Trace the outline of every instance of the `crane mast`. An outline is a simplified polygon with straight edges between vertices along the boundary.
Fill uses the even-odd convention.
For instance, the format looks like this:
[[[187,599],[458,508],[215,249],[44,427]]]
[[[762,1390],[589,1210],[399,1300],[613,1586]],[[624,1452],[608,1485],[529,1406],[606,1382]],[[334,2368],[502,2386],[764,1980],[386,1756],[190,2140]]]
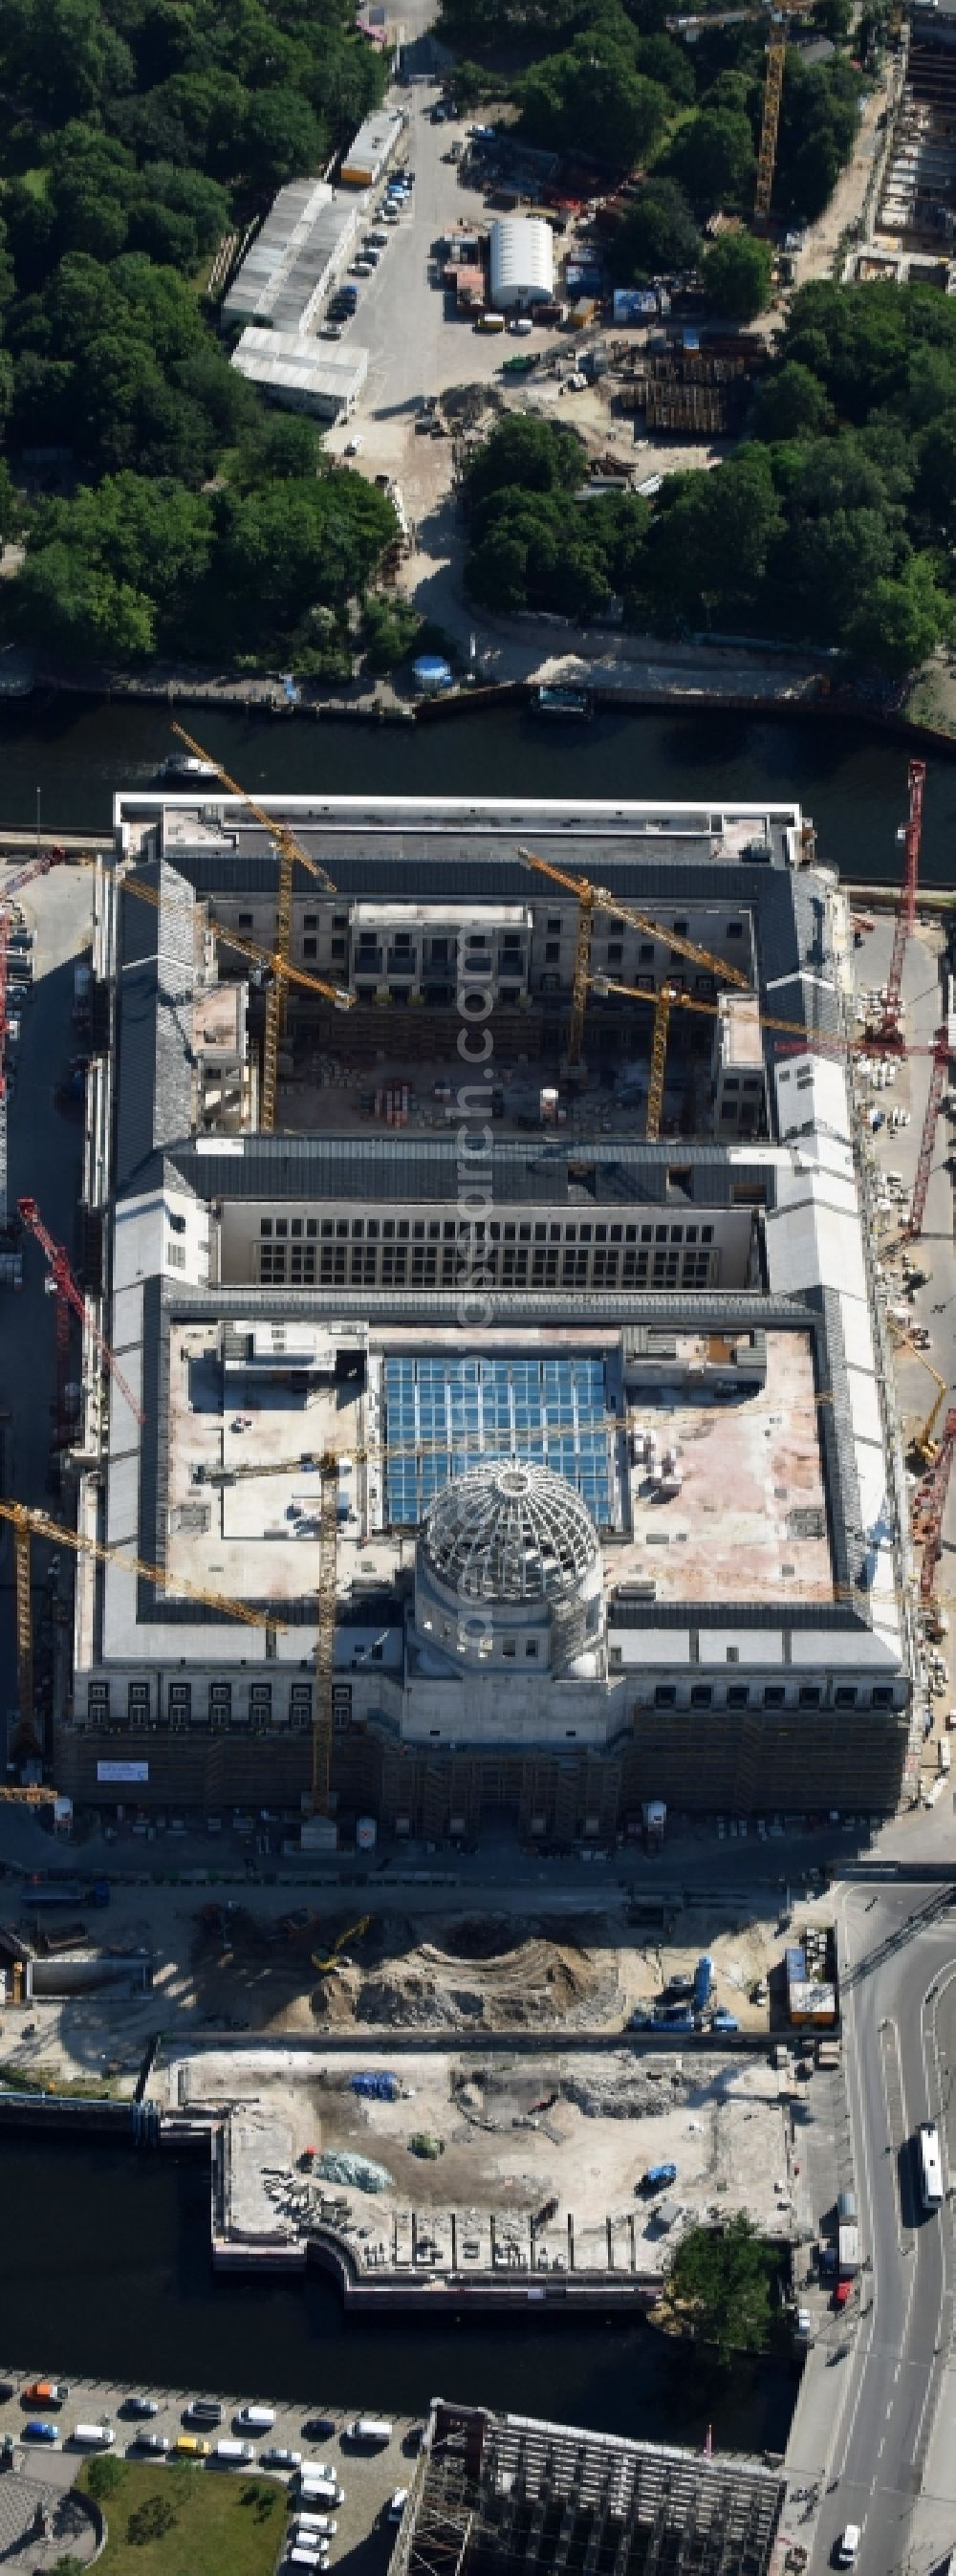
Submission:
[[[205,748],[177,724],[172,729],[191,752],[210,764],[229,791],[240,797],[276,846],[279,865],[276,912],[276,937],[271,962],[274,971],[266,995],[260,1126],[267,1134],[275,1131],[278,1087],[278,1051],[285,1023],[287,985],[292,973],[291,950],[293,882],[296,861],[314,877],[326,893],[337,891],[327,871],[307,854],[288,826],[279,822],[243,789]],[[345,1007],[351,1007],[351,997],[338,995],[318,985]]]

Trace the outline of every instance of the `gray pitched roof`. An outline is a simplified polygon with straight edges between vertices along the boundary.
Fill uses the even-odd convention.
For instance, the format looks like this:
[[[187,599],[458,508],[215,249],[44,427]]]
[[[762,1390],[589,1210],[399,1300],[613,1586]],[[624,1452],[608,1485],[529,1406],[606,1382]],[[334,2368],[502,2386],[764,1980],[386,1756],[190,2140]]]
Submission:
[[[119,1192],[137,1176],[153,1151],[170,1139],[190,1132],[193,1078],[192,1012],[196,975],[196,914],[193,890],[175,870],[165,863],[140,871],[143,880],[159,891],[159,908],[134,895],[124,882],[120,908],[120,970],[117,987],[117,1029],[116,1185]]]

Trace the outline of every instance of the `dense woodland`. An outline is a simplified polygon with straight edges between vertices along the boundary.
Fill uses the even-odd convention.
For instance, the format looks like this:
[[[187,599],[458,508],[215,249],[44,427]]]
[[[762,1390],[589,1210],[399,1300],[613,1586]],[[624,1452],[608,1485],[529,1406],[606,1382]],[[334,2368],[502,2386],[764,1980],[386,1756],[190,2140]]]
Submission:
[[[0,409],[17,482],[47,483],[60,451],[67,497],[38,501],[28,514],[24,571],[3,593],[4,627],[63,655],[120,660],[167,652],[258,665],[293,657],[299,670],[350,668],[347,603],[364,589],[395,529],[383,494],[351,474],[323,472],[320,438],[308,422],[266,412],[257,394],[232,372],[200,299],[212,251],[227,227],[244,225],[288,178],[319,169],[383,94],[385,66],[355,31],[352,0],[4,0],[0,13]],[[23,513],[8,468],[0,464],[0,534],[17,534]]]
[[[443,0],[443,27],[464,60],[455,84],[463,96],[509,98],[529,143],[589,158],[612,177],[640,169],[649,183],[664,179],[681,193],[660,196],[651,247],[648,219],[629,218],[617,249],[621,283],[642,282],[645,274],[696,265],[700,224],[718,207],[747,216],[752,210],[766,53],[767,15],[759,8],[748,22],[703,28],[692,46],[667,33],[670,0]],[[786,220],[810,220],[823,210],[854,141],[863,77],[844,49],[852,14],[850,0],[818,0],[806,32],[836,45],[832,59],[810,63],[796,47],[788,53],[775,188],[775,211]],[[858,64],[878,38],[881,0],[874,0],[853,31]],[[674,223],[661,222],[661,205],[673,210]]]
[[[600,615],[617,596],[627,625],[668,634],[729,631],[840,649],[858,665],[900,676],[954,632],[956,516],[956,309],[932,287],[836,286],[821,281],[796,294],[773,362],[762,379],[745,440],[719,471],[668,474],[651,507],[631,493],[570,501],[585,483],[584,450],[575,432],[526,417],[502,422],[472,465],[464,487],[470,539],[468,579],[475,601],[503,611],[525,607],[572,615]]]

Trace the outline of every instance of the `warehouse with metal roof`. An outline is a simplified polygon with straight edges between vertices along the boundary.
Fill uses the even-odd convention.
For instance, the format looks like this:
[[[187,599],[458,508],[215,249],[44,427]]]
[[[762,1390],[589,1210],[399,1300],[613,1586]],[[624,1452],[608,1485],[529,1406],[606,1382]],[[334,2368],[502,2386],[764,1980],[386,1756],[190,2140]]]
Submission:
[[[497,311],[520,310],[538,303],[551,302],[554,294],[554,247],[551,227],[543,217],[508,216],[494,221],[490,233],[490,299],[492,307]]]
[[[275,402],[332,423],[349,417],[358,402],[368,371],[368,351],[352,343],[341,345],[291,332],[258,328],[252,324],[245,329],[230,362],[235,370]]]

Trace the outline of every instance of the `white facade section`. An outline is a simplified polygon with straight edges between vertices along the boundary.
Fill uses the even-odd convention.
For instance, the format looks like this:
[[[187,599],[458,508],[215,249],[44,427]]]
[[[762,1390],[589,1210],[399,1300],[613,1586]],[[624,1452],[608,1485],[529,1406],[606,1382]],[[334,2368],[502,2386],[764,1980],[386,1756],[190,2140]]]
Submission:
[[[490,236],[490,296],[493,309],[503,311],[552,300],[554,292],[554,248],[551,227],[542,217],[508,217],[493,223]]]
[[[392,157],[402,132],[403,116],[382,110],[365,119],[343,158],[340,175],[344,185],[362,188],[374,185]]]
[[[236,371],[282,405],[333,422],[349,417],[359,398],[368,372],[368,351],[353,344],[343,347],[296,334],[251,327],[246,328],[230,362]]]

